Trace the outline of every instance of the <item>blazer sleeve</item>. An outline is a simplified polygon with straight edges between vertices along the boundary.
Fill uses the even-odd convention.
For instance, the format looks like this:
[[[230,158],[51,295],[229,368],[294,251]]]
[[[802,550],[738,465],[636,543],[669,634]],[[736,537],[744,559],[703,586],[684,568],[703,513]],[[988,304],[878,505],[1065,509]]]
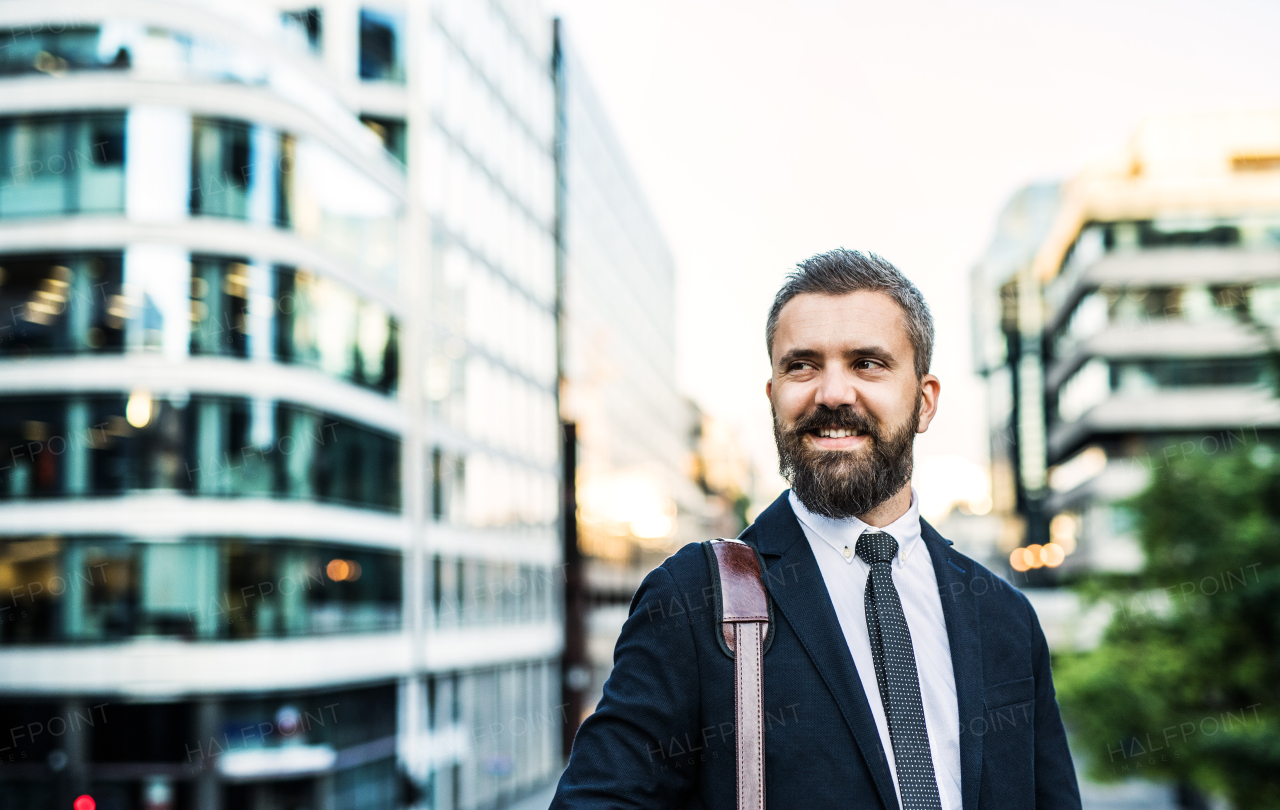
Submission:
[[[1035,684],[1035,789],[1037,810],[1081,810],[1081,799],[1074,767],[1058,705],[1052,679],[1049,650],[1043,631],[1033,608],[1028,601],[1025,606],[1030,613],[1032,628],[1032,653]]]
[[[551,805],[552,810],[619,808],[662,808],[683,806],[696,783],[696,769],[678,756],[689,740],[696,739],[700,709],[698,663],[686,599],[667,570],[661,566],[648,575],[637,592],[615,648],[614,666],[597,709],[583,722],[572,745],[571,755]]]

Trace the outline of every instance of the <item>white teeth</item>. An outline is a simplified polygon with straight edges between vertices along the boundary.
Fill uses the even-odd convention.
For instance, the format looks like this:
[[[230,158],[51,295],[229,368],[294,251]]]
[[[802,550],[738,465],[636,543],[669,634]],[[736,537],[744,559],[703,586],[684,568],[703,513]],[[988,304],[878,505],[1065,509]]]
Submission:
[[[820,436],[826,438],[842,438],[856,435],[855,431],[847,429],[822,429],[818,432]]]

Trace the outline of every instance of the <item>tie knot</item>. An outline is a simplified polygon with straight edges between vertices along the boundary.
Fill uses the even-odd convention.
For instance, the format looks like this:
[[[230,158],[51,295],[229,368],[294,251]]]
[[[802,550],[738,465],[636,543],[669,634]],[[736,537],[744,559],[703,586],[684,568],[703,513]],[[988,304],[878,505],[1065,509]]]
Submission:
[[[856,544],[856,555],[869,565],[881,562],[890,562],[898,551],[898,543],[890,534],[883,532],[866,532],[859,537]]]

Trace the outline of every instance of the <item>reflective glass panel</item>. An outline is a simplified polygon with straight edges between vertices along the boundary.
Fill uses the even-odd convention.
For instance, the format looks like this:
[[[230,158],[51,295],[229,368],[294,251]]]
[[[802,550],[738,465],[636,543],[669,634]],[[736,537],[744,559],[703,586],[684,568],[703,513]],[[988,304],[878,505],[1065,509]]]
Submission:
[[[130,66],[128,50],[103,47],[97,27],[78,26],[74,27],[58,22],[36,22],[29,25],[0,31],[0,75],[17,75],[27,73],[44,73],[51,76],[60,76],[70,71],[111,68],[126,68]]]
[[[397,15],[380,10],[360,9],[359,60],[360,78],[367,80],[404,81],[403,61],[401,53],[402,19]]]
[[[243,639],[394,630],[400,626],[402,581],[400,553],[335,544],[208,538],[163,542],[134,541],[123,538],[45,536],[0,539],[0,643],[40,643],[66,641],[101,641],[140,636],[172,636],[196,639]]]
[[[308,271],[285,267],[276,267],[276,355],[283,362],[296,363],[319,369],[332,376],[387,392],[393,391],[397,386],[399,365],[397,322],[382,305],[362,299],[341,284]]]
[[[393,436],[328,414],[289,404],[221,397],[154,398],[142,390],[129,395],[18,397],[0,400],[0,499],[111,495],[140,490],[161,490],[220,497],[253,496],[313,500],[396,511],[400,508],[400,441]]]
[[[0,119],[0,164],[9,168],[0,178],[0,218],[59,215],[77,213],[118,213],[124,209],[125,126],[123,113],[108,113],[29,117]]]
[[[244,123],[217,119],[196,119],[193,123],[192,179],[190,206],[192,214],[219,216],[243,219],[247,217],[249,187],[252,176],[250,127]]]
[[[191,264],[191,354],[208,354],[244,357],[248,356],[249,268],[243,260],[203,257],[195,257]]]
[[[120,253],[97,254],[34,254],[0,257],[0,356],[25,356],[29,354],[119,352],[123,350],[127,304],[122,293],[122,257]]]

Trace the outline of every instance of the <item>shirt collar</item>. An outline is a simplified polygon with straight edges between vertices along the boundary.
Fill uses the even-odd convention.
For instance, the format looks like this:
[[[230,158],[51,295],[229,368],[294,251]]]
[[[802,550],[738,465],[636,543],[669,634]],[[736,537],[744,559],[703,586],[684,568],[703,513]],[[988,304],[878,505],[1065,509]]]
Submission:
[[[917,493],[912,486],[910,507],[904,514],[884,528],[873,527],[856,517],[835,519],[816,514],[807,509],[792,490],[788,495],[789,502],[798,520],[815,535],[839,553],[851,564],[856,558],[856,541],[866,530],[886,532],[896,539],[899,546],[895,561],[900,565],[904,564],[914,549],[922,543]],[[843,554],[846,548],[850,551],[848,555]]]

